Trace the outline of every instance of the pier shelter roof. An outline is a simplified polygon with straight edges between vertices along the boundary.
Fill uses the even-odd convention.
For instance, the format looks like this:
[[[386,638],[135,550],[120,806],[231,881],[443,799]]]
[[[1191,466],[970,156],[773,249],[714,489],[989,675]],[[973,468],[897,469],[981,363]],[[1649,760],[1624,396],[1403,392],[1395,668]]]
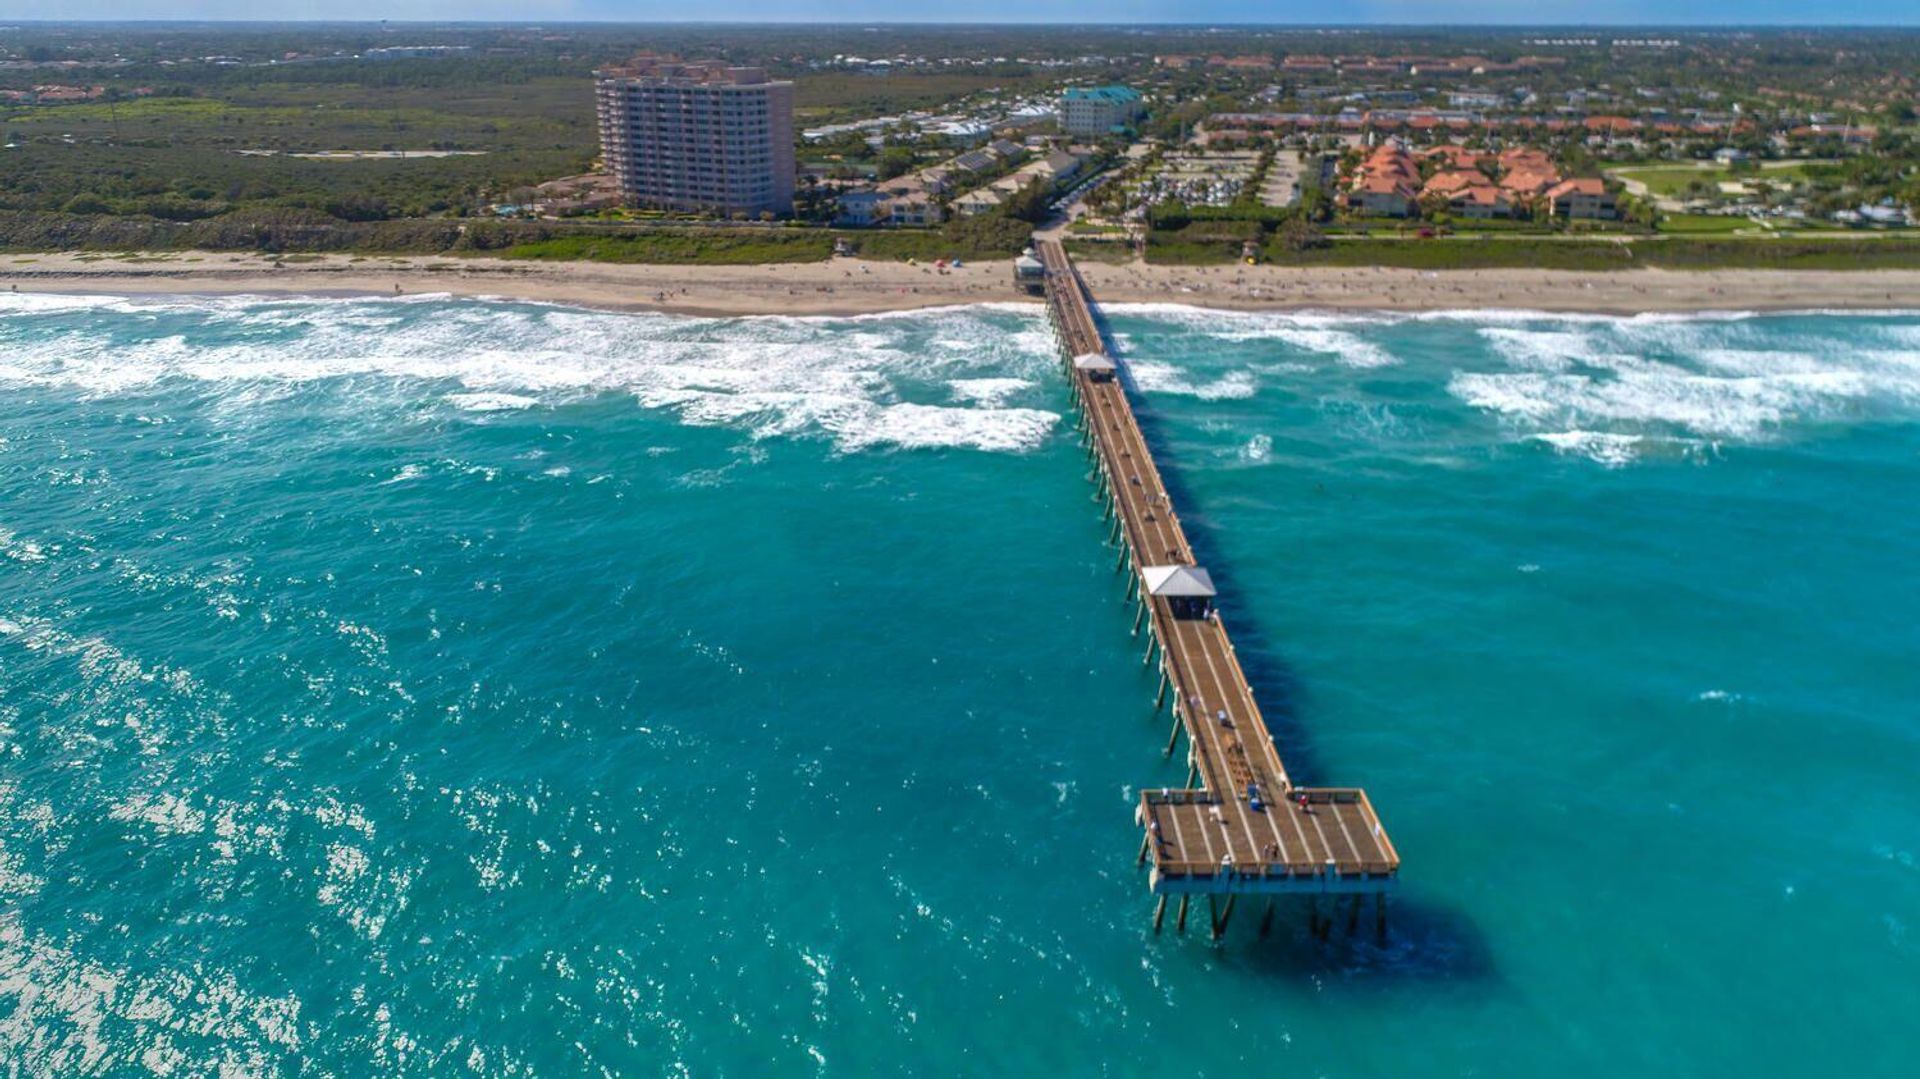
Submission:
[[[1217,593],[1209,573],[1203,567],[1182,565],[1144,566],[1140,572],[1148,594],[1165,597],[1214,597]]]

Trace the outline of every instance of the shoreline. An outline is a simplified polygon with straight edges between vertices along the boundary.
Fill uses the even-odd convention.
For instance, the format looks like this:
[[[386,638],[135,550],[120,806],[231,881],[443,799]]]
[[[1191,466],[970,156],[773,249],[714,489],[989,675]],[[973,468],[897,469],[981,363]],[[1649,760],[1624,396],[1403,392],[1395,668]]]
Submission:
[[[651,311],[707,317],[767,315],[846,316],[987,303],[1040,304],[1011,285],[1011,264],[1003,259],[950,268],[843,258],[813,263],[738,265],[678,265],[524,261],[482,257],[317,255],[278,260],[253,253],[178,252],[154,255],[105,256],[82,253],[0,255],[0,287],[22,293],[140,296],[160,295],[373,297],[423,294],[554,303],[616,311]],[[1661,270],[1570,271],[1515,268],[1432,271],[1384,267],[1156,266],[1085,261],[1078,265],[1096,299],[1105,304],[1167,304],[1235,311],[1420,312],[1482,310],[1619,316],[1664,313],[1920,310],[1920,270]]]

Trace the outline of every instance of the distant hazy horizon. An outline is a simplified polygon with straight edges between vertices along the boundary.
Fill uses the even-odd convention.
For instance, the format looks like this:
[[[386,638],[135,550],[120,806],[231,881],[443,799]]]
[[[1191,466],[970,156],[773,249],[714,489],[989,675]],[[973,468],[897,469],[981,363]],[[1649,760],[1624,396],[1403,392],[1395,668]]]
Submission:
[[[1305,12],[1322,13],[1303,4],[1282,12],[1259,0],[1112,0],[981,0],[967,7],[971,17],[957,20],[948,8],[929,18],[914,18],[886,0],[738,0],[722,14],[688,18],[686,5],[653,0],[291,0],[266,17],[252,0],[97,0],[83,17],[48,19],[44,5],[0,0],[0,19],[39,22],[108,22],[116,20],[290,22],[306,21],[501,22],[861,23],[915,25],[1133,24],[1202,26],[1206,25],[1468,27],[1920,27],[1920,9],[1907,0],[1751,0],[1737,5],[1726,0],[1593,0],[1585,5],[1547,6],[1525,0],[1359,0],[1340,9],[1338,18],[1307,18]]]

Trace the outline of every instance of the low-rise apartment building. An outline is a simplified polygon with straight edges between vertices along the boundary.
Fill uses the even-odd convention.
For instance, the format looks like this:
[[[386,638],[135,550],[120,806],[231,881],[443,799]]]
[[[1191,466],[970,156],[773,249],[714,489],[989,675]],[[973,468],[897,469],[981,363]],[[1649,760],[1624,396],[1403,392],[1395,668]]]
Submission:
[[[1618,207],[1615,193],[1608,188],[1604,180],[1596,177],[1565,179],[1548,190],[1544,196],[1550,215],[1573,219],[1610,220],[1618,217]]]
[[[1420,200],[1428,206],[1443,205],[1448,212],[1465,218],[1482,219],[1511,216],[1512,206],[1506,194],[1478,169],[1455,169],[1436,172],[1421,189]]]
[[[1419,169],[1412,155],[1396,140],[1389,140],[1365,158],[1350,181],[1345,200],[1349,209],[1362,214],[1399,217],[1410,216],[1414,210],[1420,182]]]
[[[941,223],[947,215],[942,200],[967,186],[968,181],[1004,168],[1027,155],[1027,147],[1003,139],[958,155],[946,162],[867,187],[842,192],[837,199],[838,221],[850,226],[921,226]],[[1012,174],[946,201],[954,214],[968,216],[993,210],[1038,174],[1057,180],[1070,176],[1081,164],[1079,157],[1056,150]]]

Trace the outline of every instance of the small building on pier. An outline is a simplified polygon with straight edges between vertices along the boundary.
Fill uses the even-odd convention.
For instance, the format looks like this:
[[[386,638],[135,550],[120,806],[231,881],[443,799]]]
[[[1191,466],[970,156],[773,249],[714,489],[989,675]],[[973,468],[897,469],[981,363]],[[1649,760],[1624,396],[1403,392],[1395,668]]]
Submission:
[[[1117,366],[1110,357],[1099,353],[1087,353],[1074,358],[1072,362],[1075,370],[1086,373],[1090,380],[1097,382],[1111,381],[1116,377]]]
[[[1036,257],[1032,249],[1028,248],[1014,261],[1013,272],[1015,286],[1032,295],[1042,295],[1045,290],[1046,271],[1043,263]]]
[[[1140,571],[1144,588],[1147,594],[1166,599],[1175,617],[1182,618],[1206,618],[1210,612],[1212,601],[1217,593],[1209,574],[1203,567],[1184,565],[1143,566]]]

